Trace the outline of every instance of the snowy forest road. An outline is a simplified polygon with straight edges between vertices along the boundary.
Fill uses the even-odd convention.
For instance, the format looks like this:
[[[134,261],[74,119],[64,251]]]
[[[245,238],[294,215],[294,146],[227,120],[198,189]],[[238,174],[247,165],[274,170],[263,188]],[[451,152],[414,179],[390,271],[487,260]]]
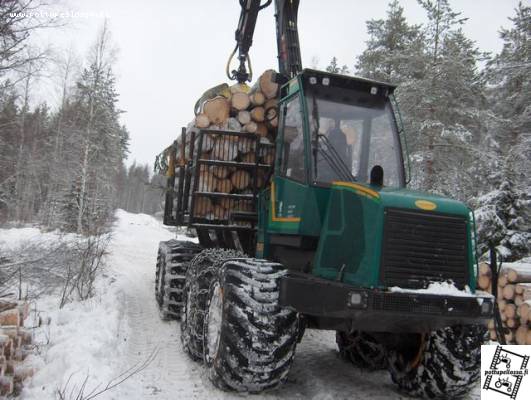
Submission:
[[[162,321],[159,317],[154,295],[154,271],[158,241],[172,239],[176,235],[150,216],[119,211],[109,261],[110,272],[116,280],[114,284],[120,287],[119,297],[127,328],[123,334],[126,350],[119,353],[123,359],[114,364],[121,368],[116,375],[134,364],[144,362],[155,349],[156,357],[147,367],[110,392],[105,398],[126,399],[242,399],[242,395],[228,393],[218,390],[209,382],[204,368],[187,357],[181,348],[178,321]],[[253,399],[373,399],[404,399],[409,398],[398,392],[386,371],[370,372],[358,369],[338,357],[334,332],[307,330],[301,343],[298,347],[294,363],[287,382],[277,390],[258,395],[252,395]],[[479,400],[479,383],[478,388],[469,398]]]

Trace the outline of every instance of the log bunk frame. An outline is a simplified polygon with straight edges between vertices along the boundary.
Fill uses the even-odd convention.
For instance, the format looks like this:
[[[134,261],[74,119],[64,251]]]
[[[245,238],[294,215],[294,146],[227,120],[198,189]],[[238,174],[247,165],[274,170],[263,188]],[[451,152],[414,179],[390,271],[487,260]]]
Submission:
[[[196,230],[200,242],[205,248],[216,247],[233,248],[241,250],[248,254],[253,254],[256,243],[256,226],[258,218],[258,193],[269,180],[273,169],[272,164],[261,162],[263,153],[274,150],[274,144],[264,143],[258,135],[251,133],[226,130],[200,129],[193,129],[188,132],[183,126],[180,144],[177,140],[165,151],[168,157],[167,182],[164,212],[164,224],[172,226],[186,226]],[[229,192],[218,191],[212,181],[217,178],[210,174],[200,174],[212,167],[228,168],[236,173],[243,171],[244,175],[233,179],[234,186],[242,189]],[[208,199],[208,203],[222,201],[231,205],[220,212],[208,213],[201,199]],[[221,145],[210,151],[217,151],[214,160],[207,156],[205,144],[213,135]],[[244,162],[240,154],[243,146],[246,153],[253,152],[255,162]],[[241,182],[248,178],[250,183]],[[233,206],[243,203],[243,207]],[[185,139],[189,135],[188,143]]]

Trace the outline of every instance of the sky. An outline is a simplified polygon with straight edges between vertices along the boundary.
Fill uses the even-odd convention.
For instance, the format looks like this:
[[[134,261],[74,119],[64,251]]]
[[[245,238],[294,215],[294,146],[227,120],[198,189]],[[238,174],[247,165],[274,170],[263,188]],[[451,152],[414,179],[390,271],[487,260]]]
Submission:
[[[71,48],[83,58],[106,17],[118,50],[115,68],[120,109],[124,110],[121,119],[131,133],[130,153],[127,163],[138,162],[152,164],[155,156],[172,142],[182,127],[187,125],[193,118],[193,107],[196,101],[208,88],[227,81],[225,74],[225,64],[235,44],[234,35],[240,13],[239,0],[202,0],[198,1],[170,0],[61,0],[49,10],[72,13],[61,18],[65,26],[41,34],[42,39],[51,43],[54,48]],[[346,64],[352,69],[357,56],[364,50],[367,37],[365,21],[385,17],[389,0],[301,0],[298,20],[303,66],[311,67],[313,60],[318,60],[320,68],[324,69],[334,55],[341,65]],[[498,33],[502,26],[511,26],[507,18],[513,15],[519,0],[450,0],[453,9],[469,19],[464,27],[465,33],[474,40],[482,51],[497,52],[502,48]],[[273,5],[259,13],[250,55],[255,75],[269,68],[276,68],[276,44]],[[426,17],[416,0],[401,0],[409,23],[422,23]],[[53,89],[49,93],[53,101]]]

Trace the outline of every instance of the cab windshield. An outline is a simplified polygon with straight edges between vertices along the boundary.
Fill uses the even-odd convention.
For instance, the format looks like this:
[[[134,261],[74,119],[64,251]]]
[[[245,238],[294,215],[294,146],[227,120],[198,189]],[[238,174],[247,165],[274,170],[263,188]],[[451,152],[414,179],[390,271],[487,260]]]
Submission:
[[[327,91],[310,91],[306,97],[310,124],[310,134],[312,146],[312,168],[313,181],[327,183],[335,181],[345,181],[370,182],[371,172],[375,172],[374,168],[383,171],[383,186],[403,187],[403,169],[399,141],[392,109],[388,100],[356,96],[358,94],[347,90],[335,91],[331,88]]]

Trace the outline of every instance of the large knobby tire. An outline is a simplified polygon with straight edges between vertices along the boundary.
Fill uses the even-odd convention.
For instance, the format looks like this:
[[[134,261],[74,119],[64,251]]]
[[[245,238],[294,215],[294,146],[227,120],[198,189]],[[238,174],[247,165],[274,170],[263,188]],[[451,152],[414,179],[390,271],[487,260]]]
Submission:
[[[227,249],[207,249],[196,255],[187,271],[183,294],[183,308],[181,322],[181,341],[183,349],[194,361],[203,361],[203,331],[204,321],[207,310],[208,294],[211,283],[221,266],[227,259],[245,256],[240,251]]]
[[[434,399],[453,399],[465,394],[479,383],[476,383],[480,377],[481,347],[484,341],[485,328],[477,325],[464,325],[445,328],[432,332],[424,337],[416,355],[411,352],[406,353],[396,350],[390,350],[388,354],[388,364],[392,379],[404,391],[410,395]]]
[[[280,279],[287,271],[279,264],[261,260],[244,258],[225,262],[210,285],[208,300],[208,309],[204,326],[204,360],[208,369],[210,379],[216,387],[226,390],[255,393],[276,387],[284,381],[288,374],[294,357],[298,334],[298,313],[279,306],[279,287]]]
[[[358,367],[371,370],[377,370],[387,368],[387,360],[385,347],[369,334],[361,331],[346,332],[336,331],[336,341],[339,351],[341,357]]]
[[[188,241],[170,240],[159,243],[159,247],[158,254],[155,277],[155,296],[159,309],[161,318],[165,320],[172,319],[177,319],[181,316],[182,300],[182,293],[185,279],[185,275],[190,262],[195,255],[201,251],[201,246],[195,243]]]

